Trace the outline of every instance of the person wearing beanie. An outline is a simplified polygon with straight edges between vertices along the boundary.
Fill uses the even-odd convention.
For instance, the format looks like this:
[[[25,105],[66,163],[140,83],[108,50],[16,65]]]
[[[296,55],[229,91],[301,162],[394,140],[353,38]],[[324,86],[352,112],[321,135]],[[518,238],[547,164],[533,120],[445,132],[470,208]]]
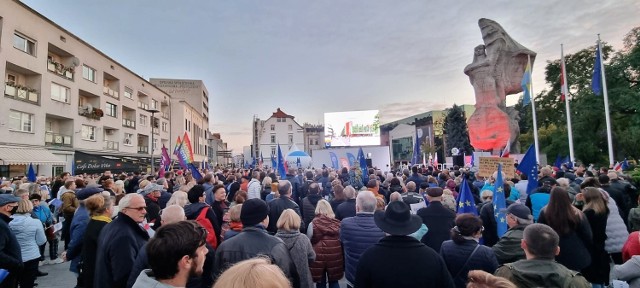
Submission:
[[[299,287],[299,276],[288,251],[283,241],[279,238],[268,234],[266,228],[269,223],[269,207],[265,201],[259,198],[254,198],[243,202],[241,210],[240,217],[243,227],[242,232],[232,238],[221,243],[216,252],[214,266],[214,276],[216,278],[232,265],[238,262],[262,255],[271,258],[274,264],[278,266],[292,282],[294,287]]]
[[[206,202],[206,188],[202,185],[194,185],[187,193],[189,203],[183,209],[188,220],[195,220],[208,230],[209,234],[207,238],[207,243],[215,249],[220,244],[222,240],[220,236],[221,234],[221,223],[218,222],[215,212]],[[205,223],[206,219],[210,223]]]

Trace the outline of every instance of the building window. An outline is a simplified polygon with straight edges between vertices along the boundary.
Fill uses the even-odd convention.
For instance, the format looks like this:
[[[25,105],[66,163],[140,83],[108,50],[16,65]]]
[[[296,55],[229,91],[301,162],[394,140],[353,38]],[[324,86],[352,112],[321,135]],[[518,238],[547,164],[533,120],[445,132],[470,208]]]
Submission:
[[[290,134],[288,136],[288,142],[289,144],[293,144],[293,136],[294,135]]]
[[[288,126],[288,131],[292,131],[292,126],[290,123]]]
[[[134,90],[128,87],[125,87],[124,90],[124,97],[131,99],[132,99],[133,91]]]
[[[162,122],[162,131],[164,132],[168,132],[168,123],[166,122]]]
[[[276,153],[276,147],[271,147],[271,153],[272,157],[275,157]]]
[[[273,131],[275,131],[275,124],[271,124],[270,126],[270,130]]]
[[[95,126],[83,125],[82,124],[81,135],[82,139],[85,140],[94,141],[96,140],[95,136],[95,132],[96,128]]]
[[[82,70],[83,78],[95,83],[96,83],[96,70],[88,66],[84,65],[83,64]]]
[[[113,117],[117,117],[117,105],[107,102],[106,105],[106,115]]]
[[[70,101],[70,88],[54,83],[51,83],[51,99],[57,101],[67,103],[71,102]]]
[[[36,42],[18,33],[14,33],[14,39],[13,46],[18,49],[24,52],[33,56],[36,56]]]
[[[188,121],[189,120],[185,119],[185,130],[188,130],[189,128]]]
[[[148,117],[146,115],[142,115],[142,113],[139,118],[139,123],[140,121],[139,125],[142,126],[147,126],[147,121]]]
[[[309,139],[309,145],[313,145],[313,139]]]
[[[276,138],[275,134],[271,134],[270,137],[270,143],[276,143]]]
[[[33,132],[33,114],[24,113],[19,111],[14,110],[10,110],[9,117],[9,129],[14,131],[29,132]]]
[[[158,105],[158,101],[153,99],[151,101],[151,109],[157,109]]]
[[[315,145],[318,145],[318,139],[315,139]]]
[[[126,146],[131,146],[133,145],[132,141],[133,137],[133,134],[129,133],[124,133],[123,145],[124,144]]]

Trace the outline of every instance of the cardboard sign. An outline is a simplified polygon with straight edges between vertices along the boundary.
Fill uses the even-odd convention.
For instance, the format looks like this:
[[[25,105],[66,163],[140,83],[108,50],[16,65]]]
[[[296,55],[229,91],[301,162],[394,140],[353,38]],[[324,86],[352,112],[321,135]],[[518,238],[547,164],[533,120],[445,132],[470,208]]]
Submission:
[[[494,157],[479,157],[479,169],[476,175],[483,177],[490,177],[498,168],[498,164],[501,163],[502,165],[502,170],[505,174],[508,179],[504,179],[505,181],[514,177],[515,170],[514,163],[514,158]]]

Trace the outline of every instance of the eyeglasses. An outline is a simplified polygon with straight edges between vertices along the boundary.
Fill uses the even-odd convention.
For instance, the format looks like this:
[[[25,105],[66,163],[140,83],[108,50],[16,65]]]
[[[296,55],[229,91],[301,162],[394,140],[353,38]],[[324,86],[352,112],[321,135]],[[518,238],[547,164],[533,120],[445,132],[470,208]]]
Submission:
[[[125,207],[125,209],[133,209],[141,212],[142,211],[147,209],[147,207],[146,206],[142,206],[140,207]]]

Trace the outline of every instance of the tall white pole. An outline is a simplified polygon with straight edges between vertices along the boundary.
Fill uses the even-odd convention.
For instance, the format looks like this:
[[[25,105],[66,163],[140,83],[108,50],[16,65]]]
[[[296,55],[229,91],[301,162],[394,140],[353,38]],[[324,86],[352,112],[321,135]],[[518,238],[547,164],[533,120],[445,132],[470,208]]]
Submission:
[[[532,112],[534,142],[536,154],[536,160],[539,165],[540,163],[540,159],[538,135],[537,122],[536,112],[535,105],[535,100],[533,92],[532,82],[532,76],[533,64],[532,66],[531,63],[530,55],[528,55],[528,61],[529,65],[531,65],[530,77],[530,92]]]
[[[562,67],[561,68],[563,80],[563,85],[561,86],[562,94],[564,94],[565,100],[566,111],[567,119],[567,125],[569,145],[570,158],[571,164],[575,163],[574,151],[572,130],[571,117],[570,106],[569,102],[570,100],[568,88],[569,87],[567,74],[563,51],[563,44],[561,44],[561,63]]]
[[[611,129],[610,116],[608,100],[608,95],[607,90],[605,73],[600,40],[600,34],[598,34],[598,40],[597,42],[600,60],[600,65],[602,81],[602,84],[604,100],[605,115],[607,130],[607,134],[608,150],[610,167],[613,167],[614,163],[614,154],[613,150]]]

